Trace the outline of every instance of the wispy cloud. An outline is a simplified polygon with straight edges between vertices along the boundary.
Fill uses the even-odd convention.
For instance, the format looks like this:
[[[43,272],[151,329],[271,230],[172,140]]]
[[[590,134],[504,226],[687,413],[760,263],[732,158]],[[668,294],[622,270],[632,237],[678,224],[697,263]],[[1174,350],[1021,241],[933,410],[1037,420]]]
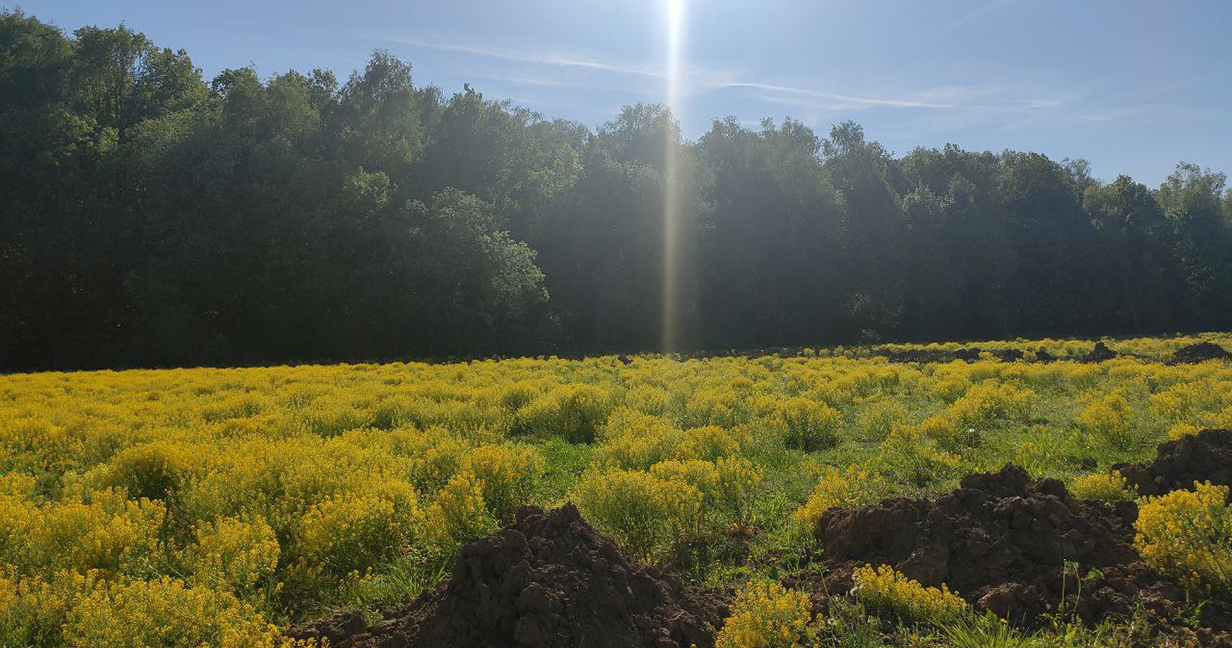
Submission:
[[[994,0],[962,16],[947,27],[947,30],[953,30],[997,8],[1021,0]]]
[[[791,95],[796,95],[831,102],[831,107],[838,108],[884,107],[911,108],[930,108],[934,109],[953,108],[953,104],[936,103],[906,99],[862,97],[836,93],[826,92],[796,87],[756,82],[740,81],[725,83],[722,87],[733,88],[747,88]]]
[[[1050,99],[1019,99],[1012,102],[1024,108],[1039,109],[1046,109],[1059,107],[1063,104],[1060,100]]]
[[[780,83],[749,79],[738,71],[686,64],[681,80],[681,95],[688,96],[727,90],[756,92],[756,100],[769,104],[797,106],[823,111],[860,110],[876,108],[933,111],[947,111],[993,107],[1009,110],[1038,110],[1056,107],[1061,102],[1051,99],[1015,98],[1005,91],[961,85],[936,86],[903,94],[874,95],[824,90],[804,84]],[[662,66],[598,59],[579,55],[498,47],[486,44],[410,37],[368,37],[373,40],[483,57],[535,66],[569,69],[630,77],[643,80],[623,89],[634,94],[657,96],[661,88],[646,85],[646,81],[667,83],[666,72]],[[551,87],[596,87],[595,78],[564,78],[526,72],[500,78],[519,85]],[[998,4],[1015,0],[999,0]]]
[[[665,78],[664,72],[658,68],[623,65],[574,56],[495,48],[463,43],[399,37],[377,37],[373,39],[431,49],[488,57],[516,62],[585,69],[656,78]]]
[[[853,109],[873,107],[920,108],[933,109],[952,108],[955,104],[924,99],[858,96],[774,83],[746,80],[734,71],[689,65],[683,75],[683,94],[692,95],[723,89],[749,89],[787,96],[778,98],[777,103],[787,103],[789,97],[816,99],[815,106],[836,109]],[[576,55],[539,52],[501,48],[466,43],[402,37],[375,37],[378,40],[443,51],[460,53],[528,64],[597,71],[652,79],[666,82],[666,73],[664,67],[648,64],[634,64],[603,61]],[[520,80],[529,85],[551,85],[568,86],[570,82],[557,79],[548,80],[535,77],[519,77],[511,80]]]
[[[1135,106],[1093,111],[1077,115],[1078,120],[1089,122],[1108,122],[1132,120],[1146,116],[1154,110],[1154,106],[1146,105]]]

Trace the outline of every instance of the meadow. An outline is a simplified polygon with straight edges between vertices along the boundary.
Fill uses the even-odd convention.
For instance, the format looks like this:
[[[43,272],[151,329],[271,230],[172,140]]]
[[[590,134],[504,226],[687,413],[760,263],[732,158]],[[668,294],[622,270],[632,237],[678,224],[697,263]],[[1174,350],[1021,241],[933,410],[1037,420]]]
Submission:
[[[375,616],[442,580],[463,544],[511,522],[519,506],[575,503],[587,520],[637,558],[669,567],[690,584],[740,591],[722,645],[1014,645],[964,642],[952,627],[980,627],[949,592],[915,586],[874,568],[860,574],[864,607],[917,610],[906,617],[951,619],[950,625],[908,623],[891,631],[857,613],[771,644],[752,640],[775,618],[808,626],[807,601],[775,581],[813,568],[821,550],[812,531],[826,509],[873,503],[890,495],[921,496],[953,489],[963,475],[1019,464],[1035,477],[1061,478],[1078,496],[1110,500],[1133,498],[1108,470],[1113,464],[1151,459],[1158,443],[1209,428],[1232,428],[1232,362],[1169,365],[1173,351],[1202,339],[1232,349],[1232,334],[1104,340],[1120,356],[1097,364],[1070,360],[1092,351],[1094,340],[1019,340],[977,344],[983,352],[975,362],[892,363],[867,347],[804,349],[789,357],[602,356],[583,359],[506,359],[447,364],[402,363],[13,374],[0,377],[0,646],[288,646],[314,643],[285,638],[284,629],[341,609],[360,609]],[[1104,645],[1112,635],[1070,627],[1069,645]],[[1218,578],[1203,577],[1189,562],[1196,588],[1219,593]],[[1024,350],[1022,360],[1005,362],[992,355],[1000,349]],[[890,346],[891,350],[946,350],[964,345]],[[1041,351],[1061,360],[1037,362]]]

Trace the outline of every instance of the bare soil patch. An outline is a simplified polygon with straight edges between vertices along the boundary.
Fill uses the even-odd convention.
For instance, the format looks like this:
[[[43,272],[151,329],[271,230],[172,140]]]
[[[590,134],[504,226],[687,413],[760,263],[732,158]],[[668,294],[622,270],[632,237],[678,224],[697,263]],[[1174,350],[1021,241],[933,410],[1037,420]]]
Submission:
[[[1220,346],[1209,342],[1201,342],[1178,349],[1171,358],[1171,364],[1193,364],[1210,360],[1232,360],[1232,354]]]
[[[636,562],[582,519],[575,506],[568,504],[549,513],[530,506],[519,511],[514,524],[468,544],[457,559],[450,578],[374,625],[359,627],[338,615],[299,630],[293,636],[328,636],[337,648],[519,647],[598,648],[654,647],[667,648],[712,647],[728,608],[721,594],[686,587],[670,573]]]
[[[1162,495],[1175,490],[1192,490],[1194,482],[1210,482],[1217,485],[1232,486],[1232,430],[1208,429],[1179,439],[1163,443],[1158,446],[1156,458],[1149,462],[1138,464],[1119,464],[1112,466],[1142,495]]]
[[[1190,599],[1181,585],[1143,565],[1132,543],[1137,507],[1129,501],[1115,506],[1073,498],[1059,480],[1032,480],[1023,469],[1009,464],[998,473],[967,475],[955,491],[925,499],[896,498],[854,509],[831,509],[822,516],[817,530],[824,546],[823,560],[829,569],[819,581],[807,585],[818,598],[846,593],[852,586],[852,571],[863,564],[888,565],[928,586],[948,585],[978,610],[989,610],[1019,626],[1040,625],[1062,605],[1085,622],[1094,623],[1110,617],[1130,618],[1139,606],[1158,620],[1164,632],[1185,632],[1178,614],[1189,607]],[[1204,645],[1232,645],[1225,632],[1232,629],[1228,602],[1215,602],[1200,609]]]

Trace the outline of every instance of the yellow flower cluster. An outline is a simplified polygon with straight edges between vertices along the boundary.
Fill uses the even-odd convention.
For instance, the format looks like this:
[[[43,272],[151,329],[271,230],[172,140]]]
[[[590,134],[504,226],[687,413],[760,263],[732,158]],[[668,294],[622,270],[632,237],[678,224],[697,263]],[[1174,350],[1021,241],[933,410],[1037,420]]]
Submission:
[[[407,483],[394,480],[375,481],[365,490],[345,497],[336,496],[313,505],[297,523],[295,549],[303,570],[310,573],[323,573],[335,579],[344,577],[354,572],[364,573],[396,555],[413,541],[421,522],[416,493]]]
[[[1136,494],[1119,472],[1113,470],[1112,474],[1099,473],[1080,476],[1075,478],[1071,485],[1071,491],[1074,496],[1083,499],[1097,500],[1111,503],[1121,501],[1133,500]]]
[[[741,589],[721,630],[716,639],[716,648],[807,648],[815,645],[817,634],[816,622],[812,619],[810,599],[806,593],[785,588],[777,583],[762,581],[750,581]]]
[[[915,487],[923,487],[956,474],[961,462],[961,456],[946,450],[934,438],[927,436],[923,430],[929,429],[900,428],[896,430],[879,445],[878,463],[883,467],[883,471]]]
[[[1133,443],[1130,421],[1132,410],[1127,399],[1119,393],[1112,393],[1091,402],[1074,421],[1077,427],[1086,434],[1093,443],[1105,444],[1120,450],[1128,449]]]
[[[909,418],[907,410],[896,400],[881,400],[871,404],[858,415],[856,422],[856,428],[863,433],[865,439],[869,441],[881,441],[888,437],[892,432],[905,424]]]
[[[832,447],[838,442],[840,429],[843,424],[842,415],[835,409],[823,403],[815,402],[806,398],[797,397],[784,400],[777,405],[775,416],[782,429],[785,443],[788,447],[810,451]]]
[[[172,646],[223,648],[326,648],[314,640],[288,640],[253,607],[228,593],[166,577],[143,580],[103,580],[96,571],[85,574],[63,570],[48,578],[36,577],[20,578],[0,573],[0,645],[36,648],[66,645],[99,648],[150,648]]]
[[[518,506],[527,502],[542,476],[544,469],[544,459],[535,449],[526,446],[503,443],[482,445],[467,452],[461,459],[461,470],[475,476],[482,485],[483,500],[497,519],[506,522],[511,521]]]
[[[273,646],[279,636],[276,628],[266,623],[257,612],[228,594],[201,587],[187,587],[180,581],[164,577],[157,580],[107,584],[94,589],[77,603],[64,634],[70,645],[140,648],[146,646],[216,646],[220,648],[241,648],[264,645]]]
[[[855,570],[854,574],[856,598],[869,609],[914,621],[931,622],[942,622],[955,619],[967,611],[967,603],[943,584],[941,588],[926,587],[885,565],[876,568],[866,565]]]
[[[1232,392],[1232,379],[1218,366],[1199,365],[1188,369],[1192,372],[1187,380],[1176,380],[1164,390],[1151,396],[1148,402],[1152,413],[1161,420],[1172,424],[1193,427],[1232,427],[1232,409],[1226,397]]]
[[[583,476],[574,489],[572,497],[583,514],[598,528],[622,541],[628,549],[643,559],[651,560],[658,554],[671,548],[673,544],[699,525],[703,494],[696,486],[676,479],[663,479],[644,471],[613,469],[609,470],[594,470]]]
[[[259,586],[269,582],[273,577],[282,550],[273,529],[261,519],[221,518],[203,525],[196,530],[197,541],[186,549],[186,565],[191,574],[190,583],[218,590],[231,592],[242,598],[250,597]]]
[[[482,536],[496,528],[497,524],[485,505],[483,494],[484,483],[468,471],[455,475],[438,494],[435,502],[425,511],[425,532],[435,545],[450,554],[470,539]]]
[[[683,482],[697,488],[702,496],[702,512],[721,519],[726,517],[738,521],[745,521],[748,509],[762,480],[762,471],[745,458],[734,456],[725,456],[713,462],[699,459],[667,460],[652,465],[649,471],[652,476],[662,480]]]
[[[85,601],[97,608],[129,603],[159,623],[216,646],[218,624],[176,613],[216,604],[223,619],[251,638],[257,616],[286,623],[313,609],[371,602],[372,591],[395,600],[434,578],[462,544],[510,519],[518,506],[575,500],[599,526],[647,558],[678,557],[693,547],[735,544],[751,527],[767,536],[813,524],[827,507],[860,504],[879,496],[937,488],[964,471],[1029,460],[1031,470],[1064,475],[1078,460],[1137,461],[1148,444],[1208,427],[1232,427],[1232,366],[1218,362],[1178,367],[1129,356],[1098,364],[1011,362],[895,364],[857,347],[818,350],[795,357],[682,359],[666,356],[516,359],[447,364],[405,363],[254,368],[21,374],[0,376],[0,639],[0,645],[72,646],[65,633],[83,618]],[[1157,534],[1139,530],[1163,564],[1188,565],[1189,578],[1224,564],[1200,558],[1181,531]],[[1091,350],[1090,340],[980,342],[985,351],[1014,348],[1072,357]],[[1198,337],[1106,341],[1116,350],[1161,358]],[[1076,479],[1075,492],[1107,499],[1126,496],[1107,476]],[[1232,349],[1232,336],[1208,333],[1200,337]],[[158,594],[175,605],[139,602]],[[1158,520],[1188,516],[1169,508]],[[819,474],[819,465],[852,466]],[[951,343],[903,348],[959,348]],[[101,629],[89,641],[111,641]]]
[[[606,390],[593,385],[576,384],[561,386],[530,401],[515,412],[518,429],[540,436],[561,435],[572,441],[589,442],[594,440],[598,428],[603,424],[610,410],[610,399]]]
[[[1194,491],[1180,490],[1163,496],[1143,498],[1136,524],[1135,546],[1148,565],[1177,577],[1190,586],[1232,595],[1232,510],[1227,503],[1229,487],[1197,482]]]
[[[853,465],[842,471],[827,467],[806,502],[792,514],[792,519],[800,538],[812,538],[823,514],[831,508],[852,507],[870,502],[877,494],[881,486],[877,477],[869,469],[857,467]]]
[[[1035,393],[1029,389],[1020,389],[1011,384],[994,379],[986,379],[972,386],[948,408],[946,414],[956,425],[970,427],[980,427],[999,420],[1022,420],[1029,416],[1031,406],[1035,399]]]
[[[146,500],[128,500],[122,491],[112,489],[90,493],[87,497],[72,497],[41,505],[9,496],[0,496],[0,560],[24,574],[48,574],[67,569],[80,571],[101,570],[108,573],[143,574],[153,568],[159,554],[158,545],[167,511],[161,502]]]

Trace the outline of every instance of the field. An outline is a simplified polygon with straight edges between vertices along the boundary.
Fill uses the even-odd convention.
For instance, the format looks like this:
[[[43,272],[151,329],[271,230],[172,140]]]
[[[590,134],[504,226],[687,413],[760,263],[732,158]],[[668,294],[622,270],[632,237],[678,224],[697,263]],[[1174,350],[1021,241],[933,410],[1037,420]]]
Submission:
[[[1220,641],[1200,615],[1228,601],[1232,571],[1232,522],[1218,488],[1140,501],[1135,547],[1150,567],[1182,584],[1195,621],[1161,626],[1142,614],[1108,619],[1067,608],[1064,592],[1048,614],[1018,619],[980,616],[994,606],[876,565],[839,574],[818,528],[843,519],[830,508],[856,509],[893,496],[924,498],[947,493],[970,473],[995,473],[1011,462],[1035,478],[1058,478],[1100,516],[1136,496],[1111,466],[1153,460],[1157,444],[1212,428],[1232,428],[1232,362],[1217,360],[1188,365],[1168,362],[1176,350],[1202,340],[1232,349],[1232,335],[1207,334],[1194,337],[1105,340],[1115,357],[1087,363],[1094,341],[1051,340],[870,348],[804,349],[780,356],[684,358],[657,356],[489,360],[454,364],[397,364],[19,374],[0,377],[0,646],[271,646],[316,644],[287,630],[338,611],[361,610],[373,620],[447,578],[463,545],[513,522],[522,504],[552,509],[568,501],[630,558],[670,569],[688,590],[714,593],[729,618],[718,645],[951,646],[1108,646]],[[1225,530],[1185,545],[1181,520],[1203,506],[1193,523]],[[820,593],[823,583],[857,583],[856,595]],[[967,361],[946,358],[946,351],[979,346]],[[536,517],[518,528],[543,527]]]

